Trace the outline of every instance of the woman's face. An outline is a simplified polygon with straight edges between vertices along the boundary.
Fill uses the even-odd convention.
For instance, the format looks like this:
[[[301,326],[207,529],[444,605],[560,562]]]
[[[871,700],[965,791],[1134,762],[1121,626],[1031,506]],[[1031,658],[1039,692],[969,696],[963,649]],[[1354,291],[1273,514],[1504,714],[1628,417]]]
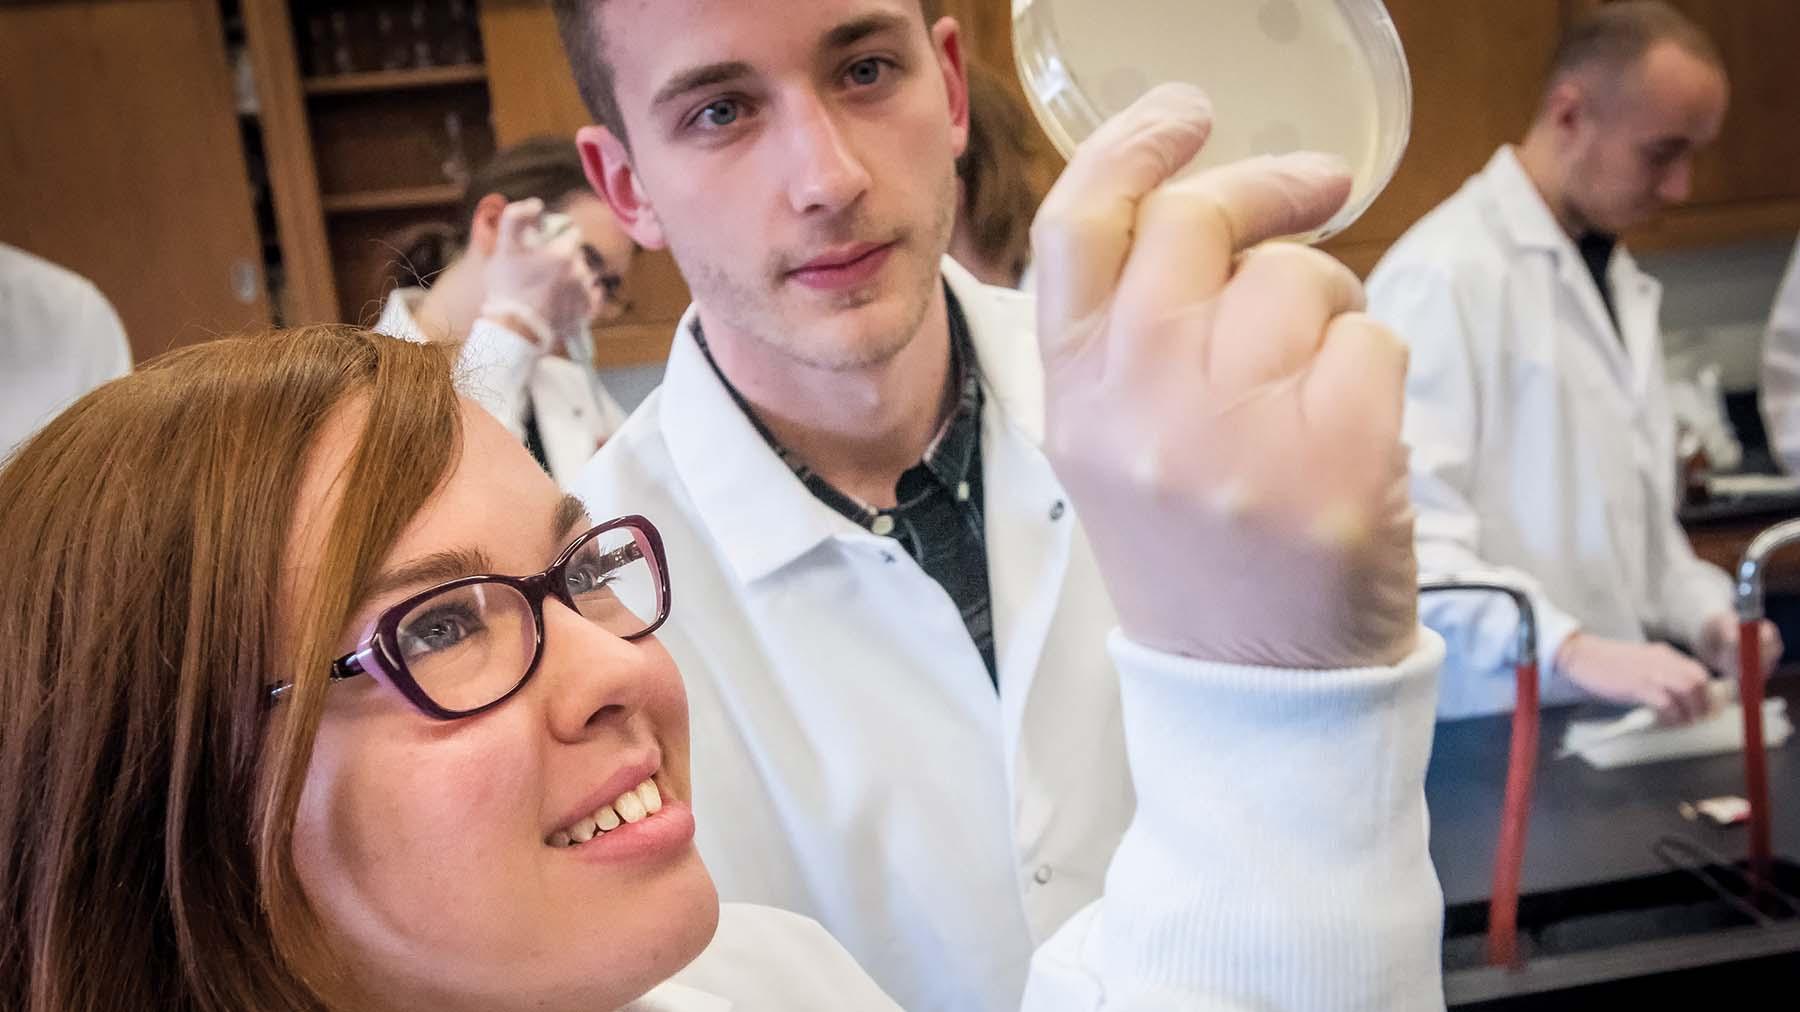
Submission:
[[[426,718],[382,679],[356,676],[330,685],[299,809],[292,847],[303,887],[367,1007],[609,1010],[633,999],[686,964],[709,941],[717,919],[717,895],[693,845],[686,700],[673,660],[653,637],[624,642],[551,598],[544,603],[544,651],[534,678],[507,702],[478,716],[447,722]],[[488,572],[519,576],[543,570],[592,519],[582,516],[567,524],[562,494],[517,441],[486,413],[464,402],[463,444],[456,470],[397,540],[379,572],[391,573],[432,556],[456,553]],[[301,495],[286,587],[293,608],[321,554],[326,525],[344,495],[343,472],[362,426],[364,409],[341,410],[314,449]],[[648,779],[663,799],[660,811],[573,846],[581,825]],[[381,610],[434,584],[440,578],[394,587],[358,606],[337,647],[348,653],[367,635]]]

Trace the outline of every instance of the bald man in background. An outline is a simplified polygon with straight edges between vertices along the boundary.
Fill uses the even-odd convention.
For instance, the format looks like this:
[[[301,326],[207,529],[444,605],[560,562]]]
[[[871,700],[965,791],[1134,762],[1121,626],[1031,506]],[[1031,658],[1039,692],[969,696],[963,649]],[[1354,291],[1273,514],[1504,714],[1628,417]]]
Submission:
[[[1496,577],[1529,591],[1538,619],[1543,698],[1550,703],[1591,697],[1652,707],[1668,723],[1695,719],[1709,709],[1708,671],[1734,671],[1738,644],[1729,577],[1696,557],[1676,520],[1674,427],[1665,388],[1658,284],[1639,270],[1617,236],[1690,197],[1694,155],[1717,137],[1728,105],[1728,79],[1715,46],[1696,25],[1661,1],[1601,6],[1572,25],[1557,49],[1536,117],[1520,145],[1502,147],[1483,170],[1403,236],[1369,277],[1369,310],[1401,335],[1411,349],[1406,418],[1421,577]],[[1429,595],[1421,602],[1425,621],[1448,641],[1439,716],[1454,717],[1508,710],[1515,704],[1511,655],[1516,623],[1511,603],[1494,595]],[[1764,623],[1764,658],[1780,657],[1779,637]]]

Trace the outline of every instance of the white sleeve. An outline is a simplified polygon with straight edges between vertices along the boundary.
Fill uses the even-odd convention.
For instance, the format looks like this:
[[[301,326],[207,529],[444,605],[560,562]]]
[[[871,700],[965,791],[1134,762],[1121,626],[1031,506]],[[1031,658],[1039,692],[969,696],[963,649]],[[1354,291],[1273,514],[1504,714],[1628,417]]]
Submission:
[[[1785,471],[1800,473],[1800,244],[1796,244],[1772,308],[1763,346],[1760,405],[1771,447]]]
[[[516,436],[523,439],[531,376],[542,353],[534,342],[504,326],[486,319],[477,319],[460,351],[457,366],[459,388],[497,418]]]
[[[1487,563],[1479,553],[1482,521],[1472,501],[1474,477],[1481,450],[1478,427],[1483,392],[1471,334],[1449,275],[1422,265],[1375,271],[1368,286],[1369,313],[1396,331],[1410,350],[1403,437],[1410,450],[1410,494],[1416,510],[1415,541],[1422,580],[1471,579],[1514,586],[1529,596],[1537,622],[1540,679],[1552,677],[1555,655],[1579,623],[1544,594],[1536,580],[1522,570]],[[1518,626],[1515,606],[1502,594],[1434,593],[1421,598],[1422,619],[1447,640],[1456,678],[1472,683],[1446,686],[1446,700],[1511,699],[1515,687],[1514,654]]]
[[[1072,919],[1035,955],[1024,1004],[1026,1012],[1092,1012],[1096,1010],[1310,1010],[1403,1012],[1443,1008],[1440,968],[1442,898],[1428,852],[1423,784],[1432,738],[1436,673],[1443,656],[1441,640],[1422,628],[1419,647],[1396,667],[1321,671],[1264,669],[1205,663],[1153,652],[1114,633],[1110,645],[1120,676],[1127,745],[1139,808],[1108,869],[1103,897]]]

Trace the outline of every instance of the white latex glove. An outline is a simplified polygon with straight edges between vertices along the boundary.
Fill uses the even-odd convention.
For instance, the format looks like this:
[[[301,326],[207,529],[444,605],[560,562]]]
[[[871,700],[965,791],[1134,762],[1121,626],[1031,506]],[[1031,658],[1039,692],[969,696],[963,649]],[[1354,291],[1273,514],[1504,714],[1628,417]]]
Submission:
[[[1741,676],[1739,652],[1740,626],[1736,616],[1729,612],[1710,616],[1702,626],[1699,642],[1693,645],[1702,661],[1717,674],[1735,680]],[[1777,627],[1766,619],[1759,623],[1762,674],[1766,676],[1772,673],[1779,664],[1784,645]]]
[[[534,198],[511,203],[501,212],[494,249],[484,268],[484,301],[481,314],[532,340],[547,354],[562,354],[568,338],[585,330],[600,308],[602,296],[596,277],[585,256],[579,231],[571,227],[546,238],[539,233],[544,215],[544,201]]]
[[[1362,314],[1362,286],[1344,265],[1316,250],[1284,242],[1248,249],[1270,237],[1301,232],[1327,220],[1348,196],[1351,180],[1340,161],[1315,154],[1258,158],[1170,182],[1203,144],[1211,127],[1211,104],[1193,87],[1166,84],[1152,91],[1084,142],[1042,206],[1033,228],[1042,350],[1046,369],[1047,453],[1078,507],[1128,636],[1147,647],[1206,660],[1283,667],[1332,668],[1395,663],[1412,651],[1416,635],[1416,568],[1400,426],[1407,352],[1389,331]]]
[[[1626,642],[1578,632],[1565,640],[1555,659],[1557,669],[1574,684],[1598,698],[1625,705],[1645,705],[1655,710],[1659,722],[1666,725],[1686,724],[1710,714],[1712,707],[1708,673],[1703,665],[1666,644]]]

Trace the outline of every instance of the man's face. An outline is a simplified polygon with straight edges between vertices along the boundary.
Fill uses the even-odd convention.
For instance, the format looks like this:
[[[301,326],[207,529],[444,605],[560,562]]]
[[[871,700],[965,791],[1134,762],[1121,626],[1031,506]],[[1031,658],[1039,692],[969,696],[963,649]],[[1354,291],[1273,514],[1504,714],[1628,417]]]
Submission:
[[[1566,194],[1571,211],[1591,228],[1614,233],[1625,231],[1690,198],[1694,154],[1717,138],[1726,109],[1729,87],[1720,70],[1668,41],[1651,48],[1634,68],[1607,94],[1590,102],[1574,127]]]
[[[598,13],[630,147],[631,191],[640,208],[619,207],[635,238],[646,246],[668,245],[689,284],[714,341],[753,341],[782,357],[819,369],[857,369],[887,361],[911,341],[931,303],[955,213],[954,159],[966,141],[966,104],[959,44],[949,22],[928,30],[914,0],[611,0]],[[627,156],[620,145],[601,145],[609,179]]]
[[[596,320],[609,321],[621,316],[626,308],[623,289],[635,261],[636,245],[620,224],[604,201],[590,194],[584,193],[565,200],[562,209],[573,221],[583,240],[583,253],[602,288],[603,298],[597,310]]]

